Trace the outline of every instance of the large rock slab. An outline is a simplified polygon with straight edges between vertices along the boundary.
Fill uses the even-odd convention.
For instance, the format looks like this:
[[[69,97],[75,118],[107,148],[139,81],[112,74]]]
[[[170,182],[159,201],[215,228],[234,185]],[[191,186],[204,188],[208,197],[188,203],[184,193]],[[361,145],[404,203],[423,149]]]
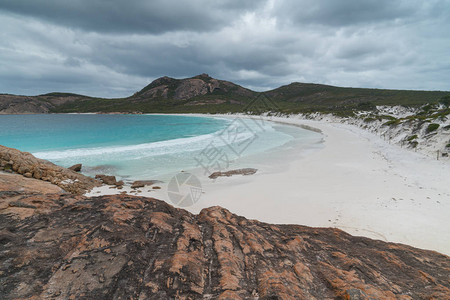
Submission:
[[[15,191],[24,193],[38,193],[42,194],[59,193],[64,193],[64,190],[61,188],[48,182],[43,181],[25,177],[21,175],[16,174],[6,173],[0,171],[0,191]]]
[[[10,194],[14,199],[12,208],[0,210],[0,224],[6,224],[0,230],[0,299],[30,298],[37,299],[448,299],[450,294],[450,258],[437,252],[421,250],[413,247],[352,236],[340,230],[331,228],[313,228],[295,225],[274,225],[246,219],[219,207],[204,209],[197,215],[173,207],[164,202],[149,198],[121,195],[87,198],[79,196],[53,194],[44,196]],[[6,193],[0,203],[10,201]],[[30,212],[20,214],[19,210]]]

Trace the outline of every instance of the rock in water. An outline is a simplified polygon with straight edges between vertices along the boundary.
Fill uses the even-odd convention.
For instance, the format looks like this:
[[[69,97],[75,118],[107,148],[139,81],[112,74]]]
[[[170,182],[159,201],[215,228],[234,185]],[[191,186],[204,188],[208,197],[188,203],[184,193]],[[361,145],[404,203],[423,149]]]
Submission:
[[[0,224],[8,224],[0,229],[0,299],[30,298],[37,299],[285,299],[448,299],[450,295],[450,258],[437,252],[421,250],[413,247],[352,236],[338,229],[309,227],[293,225],[272,225],[240,217],[220,207],[212,207],[203,210],[197,215],[173,207],[164,202],[150,198],[121,195],[88,198],[79,196],[53,194],[44,196],[5,193],[0,195],[0,203],[10,203],[0,206]]]
[[[77,172],[80,172],[82,168],[82,164],[76,164],[72,166],[67,169]]]

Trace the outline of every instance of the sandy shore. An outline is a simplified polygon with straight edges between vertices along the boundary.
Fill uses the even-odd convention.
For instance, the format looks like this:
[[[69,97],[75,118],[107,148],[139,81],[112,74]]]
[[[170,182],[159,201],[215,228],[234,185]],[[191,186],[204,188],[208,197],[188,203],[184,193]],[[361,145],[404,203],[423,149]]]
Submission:
[[[202,208],[218,205],[226,208],[237,214],[262,221],[281,224],[297,224],[321,227],[336,227],[353,234],[387,241],[404,243],[420,248],[434,250],[450,255],[450,165],[389,144],[375,135],[351,125],[289,118],[271,118],[270,120],[289,124],[310,126],[321,130],[324,136],[325,147],[309,154],[290,157],[290,162],[282,171],[272,172],[258,171],[255,175],[220,178],[214,181],[200,177],[203,187],[203,195],[197,203],[186,209],[197,214]],[[162,190],[153,190],[147,187],[134,194],[153,197],[170,202],[167,195],[167,183],[160,185]],[[91,192],[90,195],[111,194],[121,192],[107,187],[102,187]],[[133,192],[130,188],[125,187],[122,191]]]

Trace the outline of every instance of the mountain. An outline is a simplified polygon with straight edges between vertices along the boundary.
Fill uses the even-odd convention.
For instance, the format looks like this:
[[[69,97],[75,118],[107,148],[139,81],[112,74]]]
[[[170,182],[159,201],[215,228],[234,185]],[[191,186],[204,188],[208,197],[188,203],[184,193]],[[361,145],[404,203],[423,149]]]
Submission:
[[[144,100],[149,99],[163,99],[184,100],[197,99],[198,105],[202,105],[201,97],[206,96],[218,97],[218,99],[237,98],[250,98],[254,96],[255,92],[230,82],[212,78],[207,74],[202,74],[191,78],[183,79],[176,79],[168,77],[164,77],[157,79],[137,93],[132,98]],[[212,104],[224,103],[220,101]],[[204,102],[208,103],[207,98]]]
[[[59,106],[52,111],[57,112],[201,112],[220,111],[238,111],[259,94],[236,84],[226,81],[215,79],[206,74],[202,74],[191,78],[181,79],[176,79],[168,77],[162,77],[157,79],[130,97],[118,99],[87,99],[82,101],[72,102],[68,102]]]
[[[23,96],[4,94],[0,94],[0,114],[26,114],[47,113],[55,111],[58,106],[72,102],[92,99],[93,98],[81,95],[66,93],[50,93],[45,95],[33,96]]]
[[[363,110],[368,110],[372,109],[377,105],[384,105],[393,106],[397,105],[414,106],[419,106],[428,103],[435,103],[444,96],[450,95],[450,92],[436,91],[395,90],[381,89],[358,88],[338,87],[326,85],[307,83],[301,83],[295,82],[264,93],[275,102],[280,103],[284,103],[284,107],[292,111],[305,112],[311,112],[315,111],[330,112],[356,109]]]
[[[450,92],[434,91],[389,90],[380,89],[346,88],[318,84],[294,83],[265,92],[256,92],[245,88],[231,82],[215,79],[206,74],[202,74],[191,78],[177,79],[166,77],[158,78],[138,92],[126,98],[104,99],[64,93],[54,93],[32,97],[26,96],[0,95],[0,113],[44,113],[53,112],[57,113],[80,112],[138,112],[149,113],[153,112],[180,113],[186,112],[209,113],[241,112],[248,111],[259,112],[263,110],[279,111],[287,113],[309,112],[316,111],[337,113],[346,113],[356,110],[368,110],[373,109],[375,105],[395,105],[418,106],[428,103],[435,103],[445,96],[449,96]],[[256,109],[253,104],[263,104]]]

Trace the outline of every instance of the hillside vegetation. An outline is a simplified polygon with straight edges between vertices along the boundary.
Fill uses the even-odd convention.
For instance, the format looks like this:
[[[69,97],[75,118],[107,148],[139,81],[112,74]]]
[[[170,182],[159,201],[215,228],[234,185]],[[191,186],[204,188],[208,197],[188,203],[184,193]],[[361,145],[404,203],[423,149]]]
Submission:
[[[379,89],[347,88],[316,84],[300,83],[294,83],[262,93],[247,89],[231,82],[215,79],[206,74],[202,74],[191,78],[183,79],[176,79],[168,77],[162,77],[154,81],[135,94],[125,98],[104,99],[66,93],[52,93],[33,97],[8,95],[0,95],[0,113],[49,113],[91,112],[166,113],[211,113],[244,112],[260,113],[264,111],[275,111],[285,113],[315,112],[332,113],[338,115],[348,115],[360,110],[371,111],[378,105],[400,105],[414,107],[418,107],[427,103],[435,104],[443,97],[450,96],[450,92],[436,91],[390,90]]]

